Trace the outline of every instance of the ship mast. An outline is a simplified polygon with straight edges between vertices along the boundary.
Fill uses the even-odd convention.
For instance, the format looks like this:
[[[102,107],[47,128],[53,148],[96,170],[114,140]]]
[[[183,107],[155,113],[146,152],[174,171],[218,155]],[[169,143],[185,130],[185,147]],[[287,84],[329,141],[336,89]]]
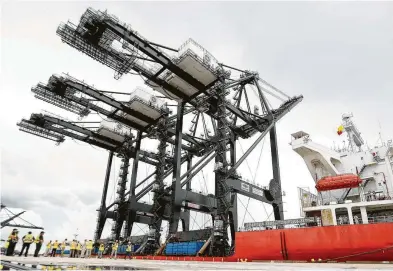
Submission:
[[[362,151],[361,146],[364,145],[364,141],[359,131],[356,126],[351,119],[353,116],[353,114],[343,114],[342,119],[342,124],[347,134],[349,146],[348,147],[349,152],[356,152],[356,147],[358,151]]]

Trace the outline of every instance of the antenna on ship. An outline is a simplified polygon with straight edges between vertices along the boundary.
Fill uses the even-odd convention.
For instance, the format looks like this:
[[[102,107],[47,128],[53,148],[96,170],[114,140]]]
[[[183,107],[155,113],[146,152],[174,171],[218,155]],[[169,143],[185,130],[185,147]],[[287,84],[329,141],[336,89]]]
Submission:
[[[79,230],[77,227],[76,231],[77,232],[73,234],[74,238],[74,240],[77,240],[78,235],[79,237],[78,230]]]
[[[345,130],[347,134],[348,144],[349,142],[348,149],[351,152],[355,152],[355,148],[357,147],[359,152],[360,150],[361,152],[361,147],[364,143],[364,141],[359,130],[358,130],[356,126],[351,119],[354,115],[352,113],[348,114],[348,113],[342,115],[342,122],[343,120],[342,126]]]
[[[381,141],[381,146],[384,146],[385,145],[382,137],[382,129],[381,125],[380,120],[378,120],[379,130],[379,134],[378,132],[379,138],[380,143]]]

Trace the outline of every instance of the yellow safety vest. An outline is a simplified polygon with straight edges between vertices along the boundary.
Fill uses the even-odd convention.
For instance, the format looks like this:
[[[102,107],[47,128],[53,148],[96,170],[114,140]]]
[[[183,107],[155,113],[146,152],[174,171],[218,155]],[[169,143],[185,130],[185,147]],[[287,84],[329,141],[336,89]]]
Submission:
[[[76,249],[76,242],[72,241],[74,242],[71,242],[70,249]]]
[[[118,248],[118,244],[116,243],[115,242],[112,246],[113,251],[114,250],[117,250]]]
[[[99,251],[104,251],[104,245],[102,243],[99,247]]]
[[[51,248],[52,244],[51,242],[48,242],[46,246],[48,249]]]
[[[23,241],[25,243],[33,243],[34,239],[33,241],[34,238],[32,234],[28,234],[24,236]]]
[[[40,243],[41,242],[40,237],[40,235],[38,235],[35,240],[35,243]],[[43,243],[43,238],[42,241]]]
[[[63,250],[66,246],[66,242],[65,241],[61,243],[61,247]]]
[[[131,252],[132,248],[132,245],[128,245],[126,249],[127,252]]]
[[[53,247],[55,249],[59,248],[58,247],[58,242],[54,242]]]
[[[93,243],[90,241],[88,241],[86,245],[86,248],[90,250],[91,249],[93,248]]]
[[[77,245],[77,249],[76,247],[77,250],[81,250],[81,244],[79,242]]]
[[[8,241],[12,240],[14,237],[15,236],[17,235],[13,233],[11,233],[8,237]]]

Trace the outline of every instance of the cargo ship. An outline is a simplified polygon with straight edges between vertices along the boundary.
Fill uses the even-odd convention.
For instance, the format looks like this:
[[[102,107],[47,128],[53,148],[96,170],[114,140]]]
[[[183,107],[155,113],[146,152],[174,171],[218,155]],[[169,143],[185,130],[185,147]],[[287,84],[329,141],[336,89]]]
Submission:
[[[291,146],[304,160],[310,173],[314,180],[317,194],[312,193],[308,189],[298,188],[302,219],[288,220],[288,224],[299,223],[301,227],[258,231],[258,227],[265,228],[268,222],[245,224],[246,232],[239,232],[235,257],[254,260],[333,261],[393,261],[393,179],[392,166],[393,148],[392,139],[385,142],[381,139],[378,145],[372,147],[366,146],[360,133],[352,119],[352,114],[344,114],[337,132],[339,136],[346,135],[347,139],[343,147],[328,148],[312,141],[308,133],[301,131],[292,134]]]

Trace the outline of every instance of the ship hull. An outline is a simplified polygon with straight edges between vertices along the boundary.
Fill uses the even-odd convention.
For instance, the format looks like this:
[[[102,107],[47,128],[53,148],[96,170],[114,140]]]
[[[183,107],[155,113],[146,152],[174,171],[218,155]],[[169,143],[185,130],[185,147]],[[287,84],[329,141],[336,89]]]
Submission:
[[[289,229],[266,230],[262,231],[236,232],[236,250],[233,256],[227,257],[200,257],[178,256],[137,256],[134,258],[158,260],[195,261],[233,262],[244,261],[250,262],[255,261],[319,261],[317,260],[342,262],[351,261],[393,261],[393,223],[382,223],[378,224],[345,225]]]
[[[393,223],[381,223],[377,224],[346,225],[304,228],[242,232],[237,233],[236,244],[236,251],[234,257],[251,260],[280,260],[299,261],[323,260],[346,261],[393,261]]]

